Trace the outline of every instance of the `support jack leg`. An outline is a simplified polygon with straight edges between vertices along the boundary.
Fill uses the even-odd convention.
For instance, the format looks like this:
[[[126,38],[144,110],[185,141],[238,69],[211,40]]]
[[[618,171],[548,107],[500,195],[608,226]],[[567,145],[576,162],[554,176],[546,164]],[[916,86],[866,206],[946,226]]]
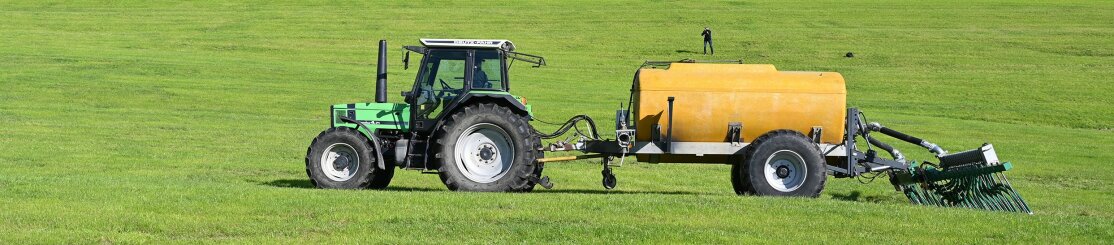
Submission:
[[[609,165],[609,161],[611,157],[604,157],[603,160],[603,170],[601,171],[602,177],[602,184],[604,188],[609,190],[615,188],[617,184],[617,180],[615,176],[612,172],[611,168]]]

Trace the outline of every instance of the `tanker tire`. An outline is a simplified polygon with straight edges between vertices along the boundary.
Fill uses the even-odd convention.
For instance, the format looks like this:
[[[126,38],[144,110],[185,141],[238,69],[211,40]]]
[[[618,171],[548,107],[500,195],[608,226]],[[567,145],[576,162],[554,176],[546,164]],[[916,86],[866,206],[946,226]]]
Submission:
[[[353,129],[345,127],[334,127],[324,131],[314,138],[307,150],[307,154],[305,158],[306,172],[312,184],[317,188],[330,189],[359,189],[363,188],[376,189],[383,189],[388,186],[394,175],[394,168],[389,166],[385,169],[379,169],[374,148],[368,139],[359,132]],[[327,152],[338,147],[350,149],[354,157],[358,159],[358,163],[350,177],[332,175],[332,178],[327,172],[338,173],[336,169],[331,170],[327,169],[321,163],[326,157]]]
[[[541,176],[542,164],[535,161],[540,155],[541,139],[532,132],[527,117],[515,113],[503,106],[487,103],[478,103],[466,107],[446,117],[444,123],[436,135],[432,149],[438,151],[434,156],[440,164],[439,169],[439,176],[448,189],[456,191],[500,192],[528,192],[533,190],[536,183],[532,182],[529,177],[533,175]],[[456,153],[457,145],[461,137],[466,137],[464,133],[475,133],[469,131],[480,125],[486,126],[488,131],[501,132],[509,143],[513,156],[510,160],[508,169],[499,172],[499,176],[479,176],[463,172],[468,170],[464,161],[458,162]],[[505,156],[506,152],[496,151],[496,155]],[[476,178],[483,178],[482,181],[472,180]]]
[[[742,158],[733,158],[731,174],[733,189],[740,195],[779,196],[806,197],[817,197],[823,189],[827,177],[826,168],[818,147],[802,134],[796,131],[783,129],[769,132],[759,137],[748,146]],[[803,169],[806,173],[798,175],[804,179],[800,183],[787,186],[776,184],[777,180],[773,181],[768,180],[767,166],[779,162],[786,165],[790,165],[799,160],[801,165],[797,167]],[[786,176],[792,176],[793,171],[787,171]],[[775,171],[776,178],[781,176],[779,171]]]

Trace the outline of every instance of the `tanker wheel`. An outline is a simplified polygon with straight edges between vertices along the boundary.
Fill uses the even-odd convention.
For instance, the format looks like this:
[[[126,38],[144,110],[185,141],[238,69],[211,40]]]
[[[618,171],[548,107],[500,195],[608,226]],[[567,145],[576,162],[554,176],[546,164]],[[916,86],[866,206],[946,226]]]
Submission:
[[[822,190],[827,177],[823,159],[817,146],[801,133],[790,130],[776,130],[765,134],[755,140],[748,147],[742,159],[733,163],[732,172],[732,182],[735,192],[740,195],[783,196],[817,197]]]
[[[468,106],[448,117],[439,132],[433,149],[440,150],[436,156],[440,161],[439,175],[443,182],[450,190],[463,191],[520,192],[531,191],[536,183],[530,180],[531,175],[540,175],[541,165],[536,162],[541,139],[531,132],[527,117],[516,114],[505,107],[493,104],[481,103]]]
[[[368,139],[359,132],[348,127],[333,127],[319,134],[312,142],[309,147],[305,158],[307,174],[314,185],[319,188],[336,189],[352,189],[363,188],[382,189],[387,187],[393,177],[394,168],[378,169],[374,146],[370,144]]]

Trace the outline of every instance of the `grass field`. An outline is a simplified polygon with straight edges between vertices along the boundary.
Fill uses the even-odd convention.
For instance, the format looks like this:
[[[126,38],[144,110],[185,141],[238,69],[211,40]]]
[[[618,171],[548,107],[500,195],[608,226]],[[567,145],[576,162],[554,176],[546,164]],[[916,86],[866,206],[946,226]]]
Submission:
[[[317,243],[725,243],[1114,243],[1114,105],[1114,4],[1104,1],[791,2],[589,1],[535,2],[361,2],[322,3],[261,1],[241,3],[122,1],[86,3],[35,1],[0,1],[0,243]],[[326,105],[371,101],[376,41],[390,40],[390,100],[412,83],[415,69],[402,70],[400,45],[415,45],[419,37],[511,39],[524,52],[546,56],[550,66],[536,69],[523,65],[512,68],[512,92],[528,97],[540,119],[557,122],[576,114],[589,114],[608,126],[620,102],[625,102],[632,73],[644,60],[709,59],[744,59],[749,63],[771,63],[783,70],[838,71],[847,79],[849,104],[865,110],[871,118],[959,151],[994,142],[1002,158],[1016,164],[1010,179],[1036,212],[1032,215],[912,206],[883,179],[866,185],[850,179],[831,179],[820,199],[790,199],[735,196],[729,182],[729,165],[630,164],[616,169],[620,187],[609,192],[600,187],[598,161],[551,164],[545,170],[557,187],[526,194],[448,192],[435,175],[399,171],[388,191],[344,191],[311,189],[302,160],[310,140],[328,125]],[[706,24],[715,31],[716,56],[702,57],[699,33]],[[913,146],[893,142],[917,159],[930,157]]]

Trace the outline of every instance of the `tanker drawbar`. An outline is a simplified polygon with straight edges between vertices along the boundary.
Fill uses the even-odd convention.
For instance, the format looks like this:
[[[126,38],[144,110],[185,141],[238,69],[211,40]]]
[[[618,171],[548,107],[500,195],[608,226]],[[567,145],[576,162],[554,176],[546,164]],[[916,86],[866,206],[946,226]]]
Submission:
[[[856,108],[847,108],[845,82],[838,72],[778,72],[774,66],[685,60],[678,62],[648,62],[635,73],[627,106],[616,111],[615,139],[601,139],[591,118],[581,114],[562,124],[557,132],[546,134],[534,130],[536,135],[545,139],[556,138],[567,132],[576,132],[574,137],[548,145],[546,151],[582,151],[584,155],[537,159],[541,163],[593,158],[602,158],[603,187],[613,189],[617,182],[611,167],[620,166],[627,156],[635,156],[638,161],[657,163],[715,163],[732,165],[731,180],[736,193],[744,195],[791,196],[817,197],[823,188],[828,175],[871,181],[883,175],[914,204],[972,208],[1033,214],[1027,204],[1011,186],[1003,173],[1012,168],[1012,163],[1000,161],[992,145],[986,144],[976,149],[950,154],[938,145],[875,123],[865,123],[863,113]],[[897,149],[875,138],[878,133],[925,148],[935,155],[935,161],[910,161]],[[577,128],[578,122],[587,122],[587,135]],[[880,156],[878,151],[884,151],[889,157]],[[617,156],[620,161],[615,165],[611,164]]]

